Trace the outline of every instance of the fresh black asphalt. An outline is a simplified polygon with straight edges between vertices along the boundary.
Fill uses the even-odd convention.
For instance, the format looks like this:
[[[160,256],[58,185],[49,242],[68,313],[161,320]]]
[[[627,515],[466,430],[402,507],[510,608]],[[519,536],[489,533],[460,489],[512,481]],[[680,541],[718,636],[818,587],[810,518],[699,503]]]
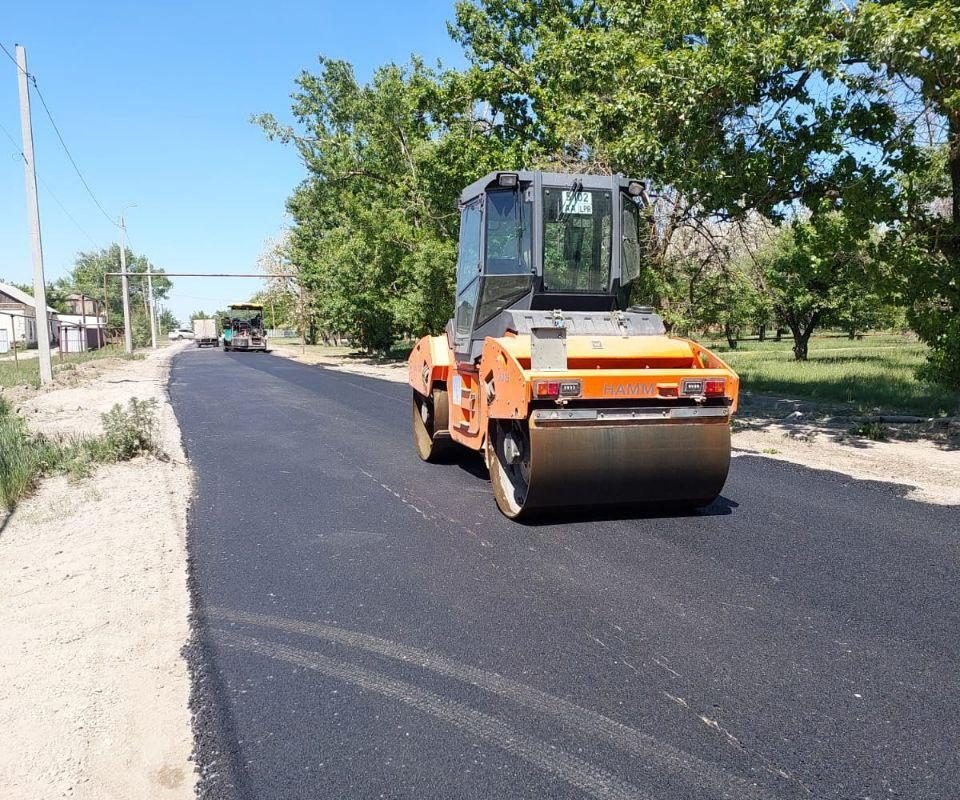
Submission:
[[[948,798],[960,795],[960,510],[907,501],[900,486],[866,483],[763,458],[736,457],[722,498],[703,514],[579,514],[521,526],[499,515],[478,459],[433,466],[418,461],[410,439],[408,387],[264,355],[190,349],[174,359],[169,388],[197,480],[188,538],[195,609],[192,661],[201,795],[232,798]]]

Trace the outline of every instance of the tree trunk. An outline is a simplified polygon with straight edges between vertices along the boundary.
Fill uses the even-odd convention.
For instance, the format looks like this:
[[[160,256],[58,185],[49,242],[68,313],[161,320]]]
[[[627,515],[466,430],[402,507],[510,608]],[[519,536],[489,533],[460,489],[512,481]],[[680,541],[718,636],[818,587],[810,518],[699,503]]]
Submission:
[[[724,332],[730,349],[736,349],[738,342],[737,332],[729,322],[724,324]]]
[[[766,325],[760,325],[758,331],[758,339],[762,342],[766,340]]]
[[[953,229],[949,238],[948,252],[956,257],[960,256],[960,112],[948,114],[949,133],[948,158],[952,192],[952,217]]]
[[[796,361],[804,361],[808,360],[808,346],[810,335],[812,328],[809,328],[804,332],[799,329],[792,329],[794,341],[793,352]]]
[[[857,337],[856,330],[851,328],[847,332],[848,339],[853,340]]]
[[[796,361],[804,361],[808,360],[808,348],[809,340],[819,321],[820,311],[811,314],[810,319],[797,318],[787,319],[787,323],[790,328],[794,341],[793,351]]]
[[[781,342],[782,340],[783,329],[778,326],[775,330],[775,342]]]

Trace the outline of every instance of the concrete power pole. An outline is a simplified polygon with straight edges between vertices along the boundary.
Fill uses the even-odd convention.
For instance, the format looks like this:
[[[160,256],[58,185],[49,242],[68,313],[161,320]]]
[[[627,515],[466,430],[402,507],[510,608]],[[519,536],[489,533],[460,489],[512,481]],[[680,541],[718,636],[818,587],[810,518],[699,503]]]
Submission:
[[[125,223],[123,213],[121,213],[119,222],[120,236],[120,259],[121,263],[122,299],[124,330],[125,351],[129,354],[133,352],[133,344],[129,298],[129,282],[127,272],[125,254]]]
[[[147,280],[149,304],[149,318],[151,330],[151,345],[152,349],[157,349],[157,331],[156,324],[155,303],[153,298],[152,279],[152,266],[148,259],[147,264]]]
[[[23,47],[17,44],[15,49],[18,72],[22,138],[25,163],[25,176],[28,218],[31,232],[35,317],[37,332],[40,380],[43,385],[53,380],[50,345],[50,331],[48,321],[42,245],[37,190],[26,55]]]

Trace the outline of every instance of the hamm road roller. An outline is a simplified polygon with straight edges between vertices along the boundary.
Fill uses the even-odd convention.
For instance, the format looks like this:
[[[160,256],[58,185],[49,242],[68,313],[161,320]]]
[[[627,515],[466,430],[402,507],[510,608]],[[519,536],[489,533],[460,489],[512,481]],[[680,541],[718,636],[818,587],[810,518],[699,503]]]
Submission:
[[[727,477],[730,458],[730,420],[737,407],[739,378],[721,359],[694,341],[667,336],[663,322],[651,307],[627,306],[631,283],[640,277],[649,230],[644,183],[619,176],[577,175],[524,171],[491,173],[463,190],[459,204],[461,217],[454,316],[443,335],[422,337],[408,359],[414,441],[419,456],[426,461],[440,461],[461,446],[484,454],[498,508],[514,519],[548,509],[646,504],[693,508],[708,505],[719,495]]]

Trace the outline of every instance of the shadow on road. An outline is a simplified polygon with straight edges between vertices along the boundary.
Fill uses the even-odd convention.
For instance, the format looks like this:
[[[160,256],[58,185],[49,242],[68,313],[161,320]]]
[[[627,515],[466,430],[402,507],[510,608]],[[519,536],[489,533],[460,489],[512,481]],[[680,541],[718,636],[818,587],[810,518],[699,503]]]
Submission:
[[[569,523],[673,518],[729,516],[739,504],[728,498],[721,496],[705,508],[693,509],[683,505],[657,504],[634,504],[610,506],[543,510],[530,519],[517,520],[518,524],[534,527]],[[482,482],[489,488],[490,478],[484,459],[479,454],[464,450],[455,452],[446,462],[457,467]],[[489,493],[493,502],[492,488]]]
[[[534,518],[517,520],[519,524],[530,527],[587,522],[669,519],[726,516],[731,515],[739,504],[728,498],[721,496],[708,506],[700,509],[693,509],[683,506],[672,506],[668,504],[611,506],[548,510],[538,513]]]

